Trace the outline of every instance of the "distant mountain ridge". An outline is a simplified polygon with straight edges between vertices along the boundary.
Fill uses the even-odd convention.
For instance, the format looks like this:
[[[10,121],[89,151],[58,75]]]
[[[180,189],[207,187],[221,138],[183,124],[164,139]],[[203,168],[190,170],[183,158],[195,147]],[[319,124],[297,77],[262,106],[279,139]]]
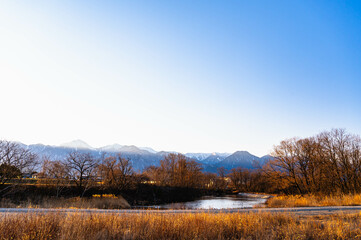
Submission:
[[[59,146],[52,146],[40,144],[27,145],[23,144],[22,145],[41,157],[46,156],[53,160],[61,160],[65,159],[68,153],[74,151],[86,152],[91,154],[96,157],[99,157],[106,153],[110,154],[121,153],[122,156],[131,160],[133,167],[136,171],[141,171],[150,166],[159,166],[161,160],[170,153],[175,153],[177,152],[156,151],[151,148],[143,147],[139,147],[132,145],[124,145],[116,144],[108,145],[103,147],[95,148],[80,139],[62,144]],[[233,153],[188,153],[184,154],[188,159],[192,159],[200,163],[205,171],[212,172],[216,172],[218,167],[223,167],[229,170],[233,168],[242,167],[242,168],[253,169],[265,163],[271,156],[267,155],[262,157],[255,156],[246,151],[237,151]]]

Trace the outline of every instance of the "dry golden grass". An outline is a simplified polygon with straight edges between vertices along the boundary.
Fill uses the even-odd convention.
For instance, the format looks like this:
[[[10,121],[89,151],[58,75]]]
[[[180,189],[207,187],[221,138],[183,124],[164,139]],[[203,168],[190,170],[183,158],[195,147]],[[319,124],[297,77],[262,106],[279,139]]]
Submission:
[[[267,200],[266,205],[268,207],[301,207],[324,206],[350,206],[361,205],[361,194],[354,194],[350,195],[326,196],[319,195],[321,196],[313,195],[303,195],[305,196],[298,195],[276,196],[271,198]]]
[[[15,203],[10,199],[6,199],[2,198],[0,201],[0,207],[3,208],[66,208],[89,209],[119,209],[130,208],[129,204],[124,198],[120,196],[108,195],[98,195],[91,198],[82,198],[78,197],[70,198],[48,198],[46,197],[39,199],[35,202],[32,200],[23,201]]]
[[[36,214],[16,214],[0,215],[0,239],[118,239],[234,239],[356,239],[361,238],[361,221],[360,214],[302,218],[297,216],[283,214],[253,213],[212,214],[208,213],[190,214],[123,214],[119,215],[105,214],[82,214],[78,213],[57,215],[53,214]]]

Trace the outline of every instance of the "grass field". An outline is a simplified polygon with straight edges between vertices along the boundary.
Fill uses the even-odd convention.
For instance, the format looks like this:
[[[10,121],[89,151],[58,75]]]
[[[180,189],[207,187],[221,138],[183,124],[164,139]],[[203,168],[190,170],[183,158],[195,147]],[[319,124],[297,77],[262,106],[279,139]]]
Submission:
[[[76,213],[59,215],[49,214],[16,214],[0,215],[0,239],[319,239],[361,239],[361,214],[343,215],[333,215],[313,217],[303,217],[284,214],[262,214],[256,213],[238,214],[211,214],[207,213],[193,214],[124,214],[120,215],[102,214],[83,214]]]
[[[266,207],[305,207],[328,206],[352,206],[361,205],[361,194],[343,195],[339,195],[328,196],[322,195],[303,195],[305,196],[297,195],[292,195],[276,196],[271,198],[267,200]]]

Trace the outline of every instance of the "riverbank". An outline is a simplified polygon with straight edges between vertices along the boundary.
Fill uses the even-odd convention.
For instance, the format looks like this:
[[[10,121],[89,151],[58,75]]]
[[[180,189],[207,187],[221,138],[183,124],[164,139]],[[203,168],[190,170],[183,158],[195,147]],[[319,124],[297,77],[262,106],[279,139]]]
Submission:
[[[169,187],[164,186],[148,185],[140,185],[137,189],[125,191],[121,193],[124,198],[128,201],[131,206],[148,206],[166,204],[186,202],[193,201],[205,196],[221,196],[232,193],[230,190],[213,190],[193,188]]]
[[[101,209],[127,209],[139,206],[147,206],[180,202],[192,201],[200,198],[204,196],[220,196],[229,192],[225,191],[216,191],[203,189],[187,188],[165,187],[146,184],[140,184],[132,189],[124,190],[115,194],[102,188],[96,187],[91,188],[84,193],[83,197],[79,197],[79,192],[77,188],[73,186],[63,186],[60,191],[54,186],[21,185],[11,188],[7,191],[2,191],[6,186],[0,186],[0,191],[2,194],[0,197],[0,208],[83,208],[88,209],[92,208]]]
[[[272,198],[273,196],[268,194],[258,193],[246,193],[240,192],[242,193],[238,193],[238,196],[246,198],[252,198],[267,199]]]

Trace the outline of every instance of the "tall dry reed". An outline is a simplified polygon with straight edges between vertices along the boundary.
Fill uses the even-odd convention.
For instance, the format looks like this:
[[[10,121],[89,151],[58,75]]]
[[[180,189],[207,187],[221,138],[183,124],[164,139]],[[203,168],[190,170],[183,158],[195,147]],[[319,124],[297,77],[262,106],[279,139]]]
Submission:
[[[304,218],[285,214],[254,213],[240,214],[236,213],[230,214],[223,213],[219,214],[202,213],[198,214],[122,214],[118,215],[108,214],[82,214],[78,213],[57,215],[51,214],[36,214],[16,214],[0,215],[0,239],[121,239],[240,239],[354,239],[361,238],[361,219],[359,214]]]
[[[34,199],[30,199],[23,201],[15,202],[11,199],[1,198],[0,201],[0,207],[3,208],[66,208],[99,209],[119,209],[130,208],[129,203],[125,199],[120,196],[115,197],[102,197],[82,198],[78,197],[68,198],[56,198],[42,197],[34,201]]]
[[[361,194],[352,194],[344,195],[339,195],[328,196],[322,195],[292,195],[276,196],[271,198],[267,200],[266,207],[304,207],[327,206],[352,206],[361,205]]]

